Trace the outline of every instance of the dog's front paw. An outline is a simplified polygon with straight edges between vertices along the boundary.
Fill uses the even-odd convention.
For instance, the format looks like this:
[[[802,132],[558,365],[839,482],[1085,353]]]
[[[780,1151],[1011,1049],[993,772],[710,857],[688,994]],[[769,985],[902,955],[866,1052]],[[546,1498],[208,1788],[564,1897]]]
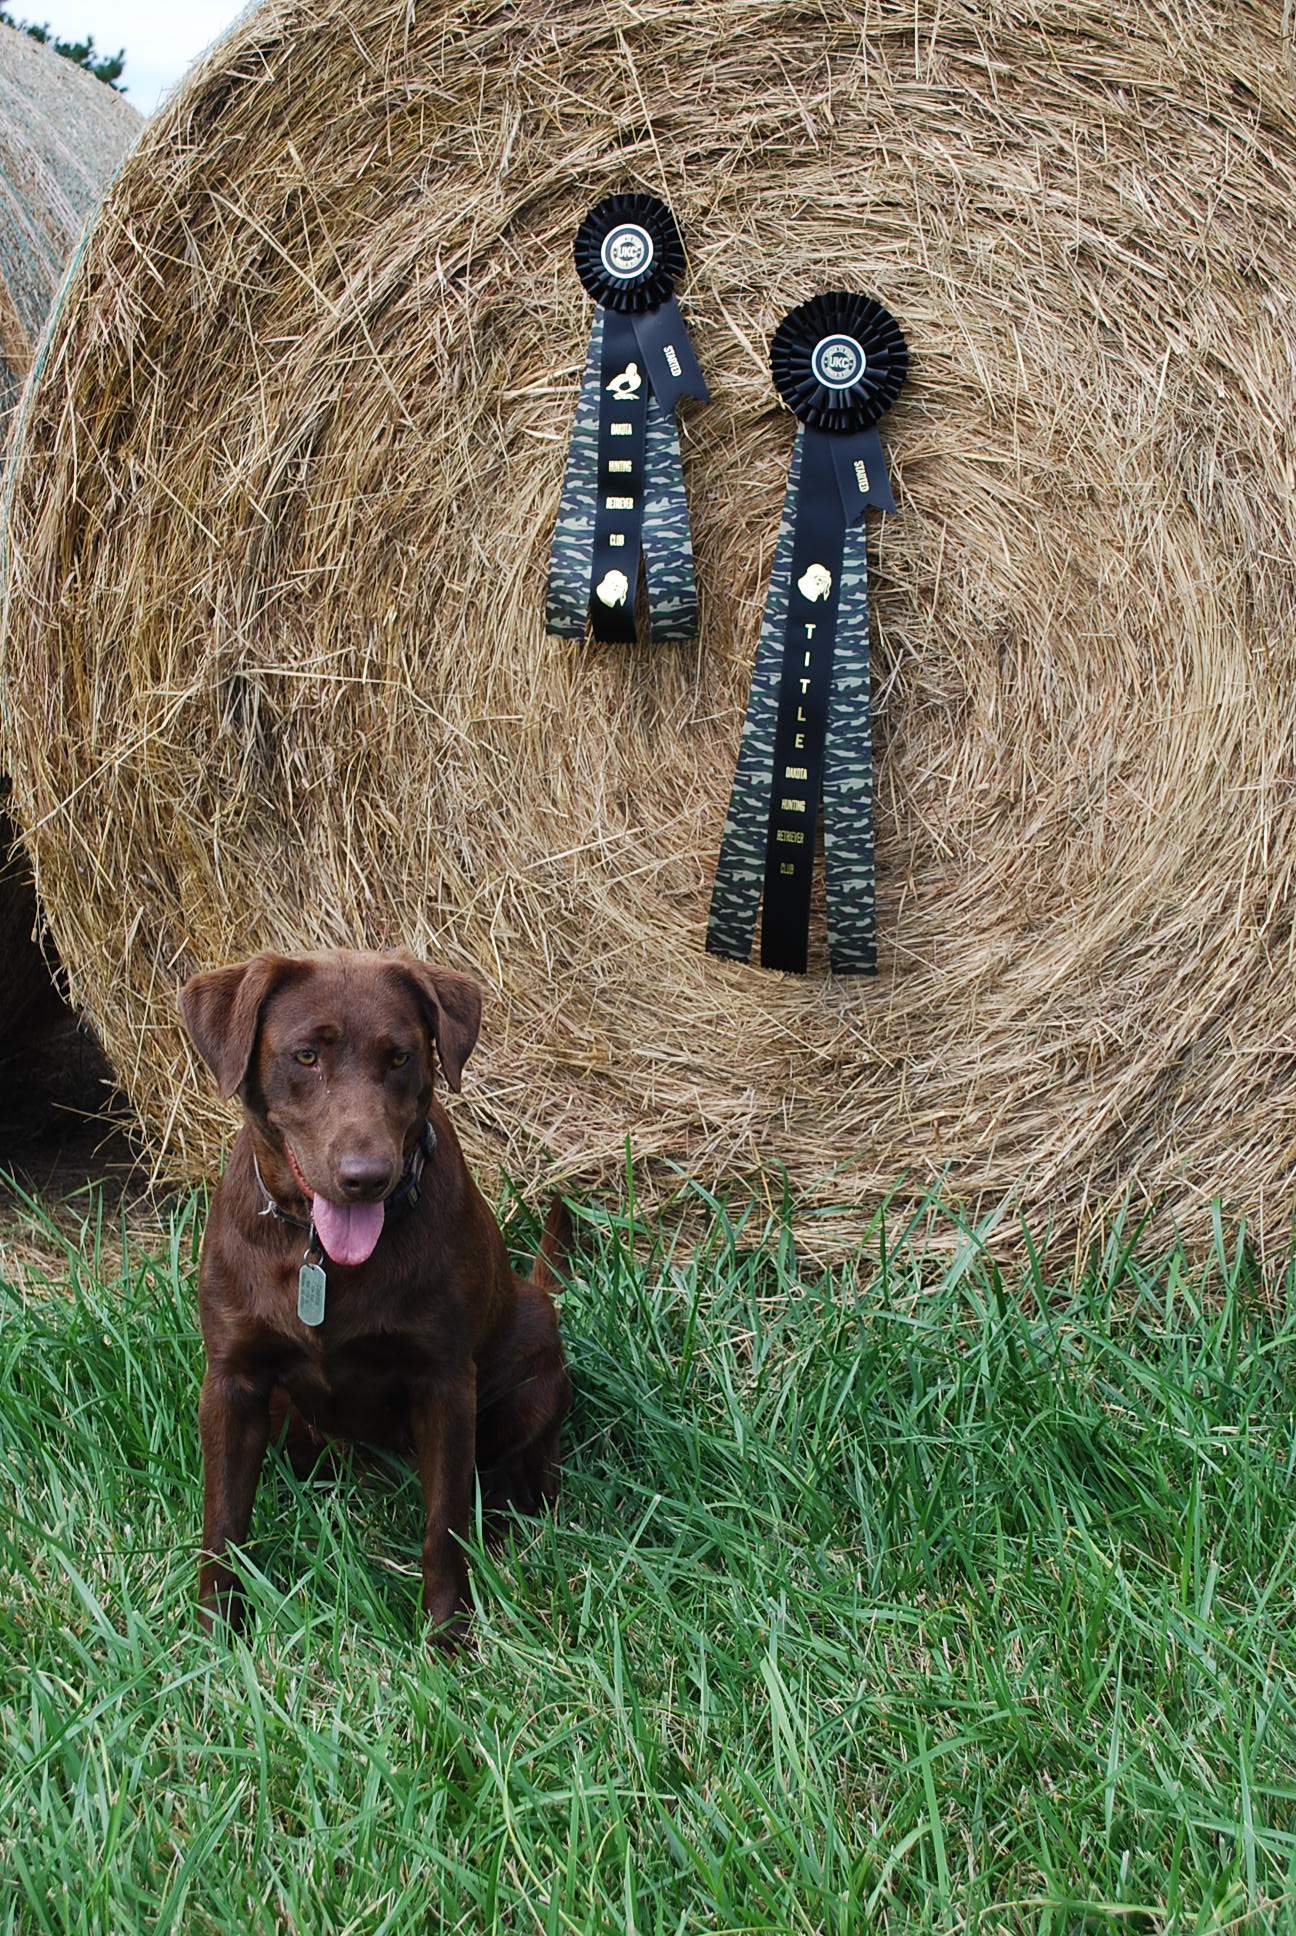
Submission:
[[[466,1570],[464,1574],[424,1580],[423,1610],[427,1621],[429,1643],[445,1652],[452,1653],[462,1645],[467,1636],[469,1616]]]
[[[200,1594],[197,1609],[198,1625],[210,1638],[222,1634],[232,1637],[242,1631],[246,1623],[247,1609],[242,1593],[234,1586],[221,1591]]]
[[[430,1619],[428,1633],[429,1644],[445,1655],[453,1655],[459,1651],[468,1637],[469,1623],[466,1609],[460,1609],[439,1621],[435,1616]]]

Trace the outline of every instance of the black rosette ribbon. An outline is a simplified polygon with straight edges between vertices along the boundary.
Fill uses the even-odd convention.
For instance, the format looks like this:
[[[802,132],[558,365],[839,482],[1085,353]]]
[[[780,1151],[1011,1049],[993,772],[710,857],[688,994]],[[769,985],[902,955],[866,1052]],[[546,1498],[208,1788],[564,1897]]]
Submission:
[[[790,312],[771,340],[771,366],[779,395],[800,421],[711,906],[706,948],[717,955],[748,961],[762,895],[761,966],[805,972],[816,837],[822,799],[829,954],[835,974],[876,974],[866,532],[863,516],[868,505],[894,512],[877,422],[898,396],[909,366],[906,342],[895,320],[874,300],[845,292],[820,295]]]
[[[608,196],[590,211],[577,232],[573,251],[580,280],[597,305],[577,410],[551,555],[546,606],[546,630],[559,637],[583,639],[588,615],[598,641],[633,642],[640,558],[644,566],[654,642],[689,639],[697,632],[697,596],[675,410],[684,395],[706,400],[708,393],[673,292],[686,266],[677,224],[664,202],[645,194]]]

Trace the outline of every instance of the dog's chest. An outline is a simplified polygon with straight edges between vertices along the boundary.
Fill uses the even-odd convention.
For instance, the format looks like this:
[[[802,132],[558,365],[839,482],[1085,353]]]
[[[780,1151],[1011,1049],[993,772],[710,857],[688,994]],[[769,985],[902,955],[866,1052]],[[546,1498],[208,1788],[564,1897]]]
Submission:
[[[295,1406],[320,1430],[379,1443],[404,1443],[408,1437],[410,1393],[427,1373],[424,1355],[408,1338],[350,1328],[326,1314],[322,1325],[308,1329],[285,1353],[281,1366],[281,1379]]]

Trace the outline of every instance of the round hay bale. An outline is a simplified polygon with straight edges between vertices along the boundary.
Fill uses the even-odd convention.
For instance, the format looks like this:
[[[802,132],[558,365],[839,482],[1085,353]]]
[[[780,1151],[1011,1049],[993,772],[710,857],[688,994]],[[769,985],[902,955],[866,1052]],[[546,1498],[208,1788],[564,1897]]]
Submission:
[[[0,451],[7,441],[11,413],[29,369],[36,344],[77,239],[108,178],[138,134],[142,119],[123,97],[62,56],[14,28],[0,25]],[[0,977],[5,993],[0,1015],[1,1036],[49,985],[48,965],[32,937],[37,915],[31,873],[15,844],[8,818],[0,804]],[[0,781],[0,803],[8,790]]]
[[[889,9],[546,0],[499,10],[367,0],[277,0],[244,18],[151,124],[99,218],[54,331],[12,476],[14,549],[4,673],[16,794],[59,950],[168,1168],[210,1165],[230,1124],[182,1040],[174,993],[184,974],[264,946],[402,945],[482,972],[491,990],[462,1116],[476,1158],[492,1152],[521,1183],[613,1171],[629,1137],[642,1178],[786,1172],[816,1203],[862,1207],[934,1184],[983,1207],[1011,1192],[1070,1228],[1132,1187],[1199,1232],[1211,1197],[1287,1226],[1296,1106],[1291,999],[1296,512],[1289,431],[1296,413],[1296,143],[1290,59],[1272,7],[1121,1],[1103,16],[1061,0]],[[766,365],[769,334],[791,304],[845,281],[880,298],[910,340],[912,380],[885,426],[900,514],[871,533],[881,975],[873,982],[827,976],[820,909],[808,977],[782,977],[705,956],[707,910],[793,438]],[[684,306],[715,400],[685,409],[684,448],[704,617],[696,648],[571,646],[543,634],[546,561],[591,315],[570,260],[573,231],[593,200],[631,186],[667,199],[691,249]]]

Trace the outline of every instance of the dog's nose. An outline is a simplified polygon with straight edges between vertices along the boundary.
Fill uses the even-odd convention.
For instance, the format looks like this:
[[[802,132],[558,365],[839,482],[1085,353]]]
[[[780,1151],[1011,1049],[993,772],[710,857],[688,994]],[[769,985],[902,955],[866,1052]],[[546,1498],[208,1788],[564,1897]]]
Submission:
[[[374,1201],[386,1195],[391,1179],[390,1165],[381,1158],[357,1154],[343,1157],[338,1166],[338,1181],[347,1198],[357,1201]]]

